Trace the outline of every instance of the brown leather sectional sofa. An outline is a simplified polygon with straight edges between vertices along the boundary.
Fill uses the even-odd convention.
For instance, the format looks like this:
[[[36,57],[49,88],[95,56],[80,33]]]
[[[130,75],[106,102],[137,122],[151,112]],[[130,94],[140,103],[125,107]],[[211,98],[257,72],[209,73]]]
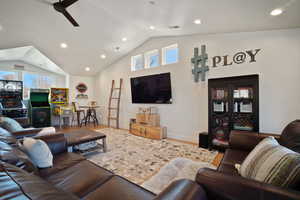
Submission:
[[[259,182],[254,180],[247,179],[240,176],[235,168],[235,163],[241,164],[250,152],[261,140],[270,135],[261,133],[238,131],[232,131],[230,137],[230,148],[226,150],[225,154],[221,163],[217,170],[205,169],[200,169],[195,180],[200,184],[201,184],[207,193],[208,199],[225,200],[231,199],[248,200],[260,200],[264,199],[269,200],[300,200],[300,181],[297,188],[290,189],[286,189]],[[277,136],[277,139],[281,145],[300,153],[300,119],[292,122],[285,128],[280,136]]]
[[[14,136],[10,134],[0,134],[0,199],[64,200],[83,199],[114,200],[205,200],[300,200],[300,187],[293,190],[276,187],[241,177],[234,168],[234,164],[241,163],[249,153],[266,135],[256,133],[242,132],[232,132],[230,139],[230,149],[226,150],[224,157],[218,170],[204,169],[200,169],[195,180],[182,180],[176,181],[171,184],[161,193],[156,195],[133,183],[107,170],[96,165],[77,154],[67,152],[67,145],[66,140],[63,134],[39,137],[48,144],[54,156],[54,167],[45,169],[36,169],[32,163],[27,158],[25,154],[18,150],[16,143],[18,142]],[[278,139],[281,144],[295,151],[300,151],[300,120],[291,123]]]
[[[0,135],[0,199],[20,199],[51,200],[61,199],[70,200],[76,199],[119,200],[150,200],[155,199],[159,200],[176,199],[181,200],[185,199],[192,200],[206,200],[206,196],[204,190],[195,182],[187,180],[181,180],[174,183],[165,191],[161,195],[156,195],[149,191],[105,169],[98,166],[87,160],[81,155],[67,152],[67,145],[66,140],[63,134],[54,134],[54,135],[39,137],[47,143],[54,157],[54,166],[46,169],[36,169],[32,163],[28,159],[25,154],[18,150],[16,146],[16,139],[11,135]]]

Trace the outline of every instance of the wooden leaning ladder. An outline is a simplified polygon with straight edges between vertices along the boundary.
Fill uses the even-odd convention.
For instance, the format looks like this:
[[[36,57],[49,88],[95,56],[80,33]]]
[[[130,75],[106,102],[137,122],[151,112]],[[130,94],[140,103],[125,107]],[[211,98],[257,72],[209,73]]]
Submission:
[[[116,122],[116,126],[115,128],[119,129],[119,116],[120,104],[121,92],[123,80],[124,79],[120,79],[119,87],[117,88],[115,88],[115,80],[112,80],[111,92],[110,93],[108,109],[108,127],[111,127],[111,120],[113,120]],[[116,116],[112,116],[112,110],[114,110],[116,114]],[[114,91],[117,91],[118,93],[115,97],[114,95]],[[114,106],[116,107],[113,107]]]

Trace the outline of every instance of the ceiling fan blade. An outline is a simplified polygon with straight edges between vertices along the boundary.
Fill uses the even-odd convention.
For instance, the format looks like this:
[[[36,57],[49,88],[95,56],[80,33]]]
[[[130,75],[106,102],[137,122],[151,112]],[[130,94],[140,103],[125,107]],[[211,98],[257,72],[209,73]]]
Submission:
[[[66,8],[78,1],[79,0],[65,0],[61,2],[60,2],[62,6]]]
[[[79,27],[79,25],[71,15],[65,10],[61,13],[74,25],[72,26]]]

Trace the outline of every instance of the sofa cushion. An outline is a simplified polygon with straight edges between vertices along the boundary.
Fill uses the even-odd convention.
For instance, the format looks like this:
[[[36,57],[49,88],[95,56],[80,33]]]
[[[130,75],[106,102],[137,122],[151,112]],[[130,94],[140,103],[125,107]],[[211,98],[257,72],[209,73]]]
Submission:
[[[27,153],[30,157],[37,167],[42,168],[52,167],[53,165],[53,156],[47,144],[43,141],[38,139],[38,140],[31,138],[25,138],[23,142],[23,147]]]
[[[45,178],[50,182],[54,184],[55,186],[64,190],[72,193],[81,198],[90,192],[94,190],[112,177],[113,175],[112,173],[106,170],[95,165],[91,161],[84,160],[70,167],[60,171]],[[97,198],[100,199],[102,198]]]
[[[300,181],[300,154],[278,144],[278,142],[272,137],[267,137],[256,146],[250,153],[242,164],[240,168],[240,173],[243,177],[248,178],[267,183],[277,186],[284,187],[289,187],[293,188],[297,187]]]
[[[53,155],[56,155],[67,152],[67,142],[65,137],[64,134],[60,133],[55,133],[57,134],[52,134],[48,135],[35,137],[35,139],[40,139],[46,142],[51,151]]]
[[[12,133],[15,132],[24,130],[23,129],[23,127],[15,120],[11,118],[5,117],[0,117],[0,126],[8,131]]]
[[[40,169],[39,172],[40,176],[45,177],[49,176],[58,172],[65,169],[77,164],[78,163],[82,161],[86,160],[84,157],[79,154],[71,153],[66,152],[66,153],[57,154],[54,158],[53,162],[53,166],[50,168]]]
[[[103,184],[103,185],[87,195],[82,199],[91,200],[97,200],[101,199],[110,200],[115,200],[119,199],[126,200],[150,200],[154,199],[155,195],[152,193],[135,184],[130,182],[123,178],[118,176],[114,176]]]
[[[74,200],[79,199],[71,194],[54,187],[50,184],[43,180],[37,176],[31,174],[24,171],[19,168],[4,162],[0,162],[0,195],[1,199],[15,199],[30,200],[54,200],[52,199],[59,200]]]

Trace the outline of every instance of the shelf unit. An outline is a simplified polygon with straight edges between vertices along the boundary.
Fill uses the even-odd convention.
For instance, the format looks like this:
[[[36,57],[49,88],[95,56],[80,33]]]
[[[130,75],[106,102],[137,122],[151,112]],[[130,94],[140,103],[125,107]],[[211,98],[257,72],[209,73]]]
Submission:
[[[228,148],[229,142],[229,138],[231,130],[254,131],[259,131],[259,90],[258,75],[250,75],[248,76],[244,76],[214,79],[209,79],[208,83],[209,101],[209,143],[211,148],[220,149]]]

